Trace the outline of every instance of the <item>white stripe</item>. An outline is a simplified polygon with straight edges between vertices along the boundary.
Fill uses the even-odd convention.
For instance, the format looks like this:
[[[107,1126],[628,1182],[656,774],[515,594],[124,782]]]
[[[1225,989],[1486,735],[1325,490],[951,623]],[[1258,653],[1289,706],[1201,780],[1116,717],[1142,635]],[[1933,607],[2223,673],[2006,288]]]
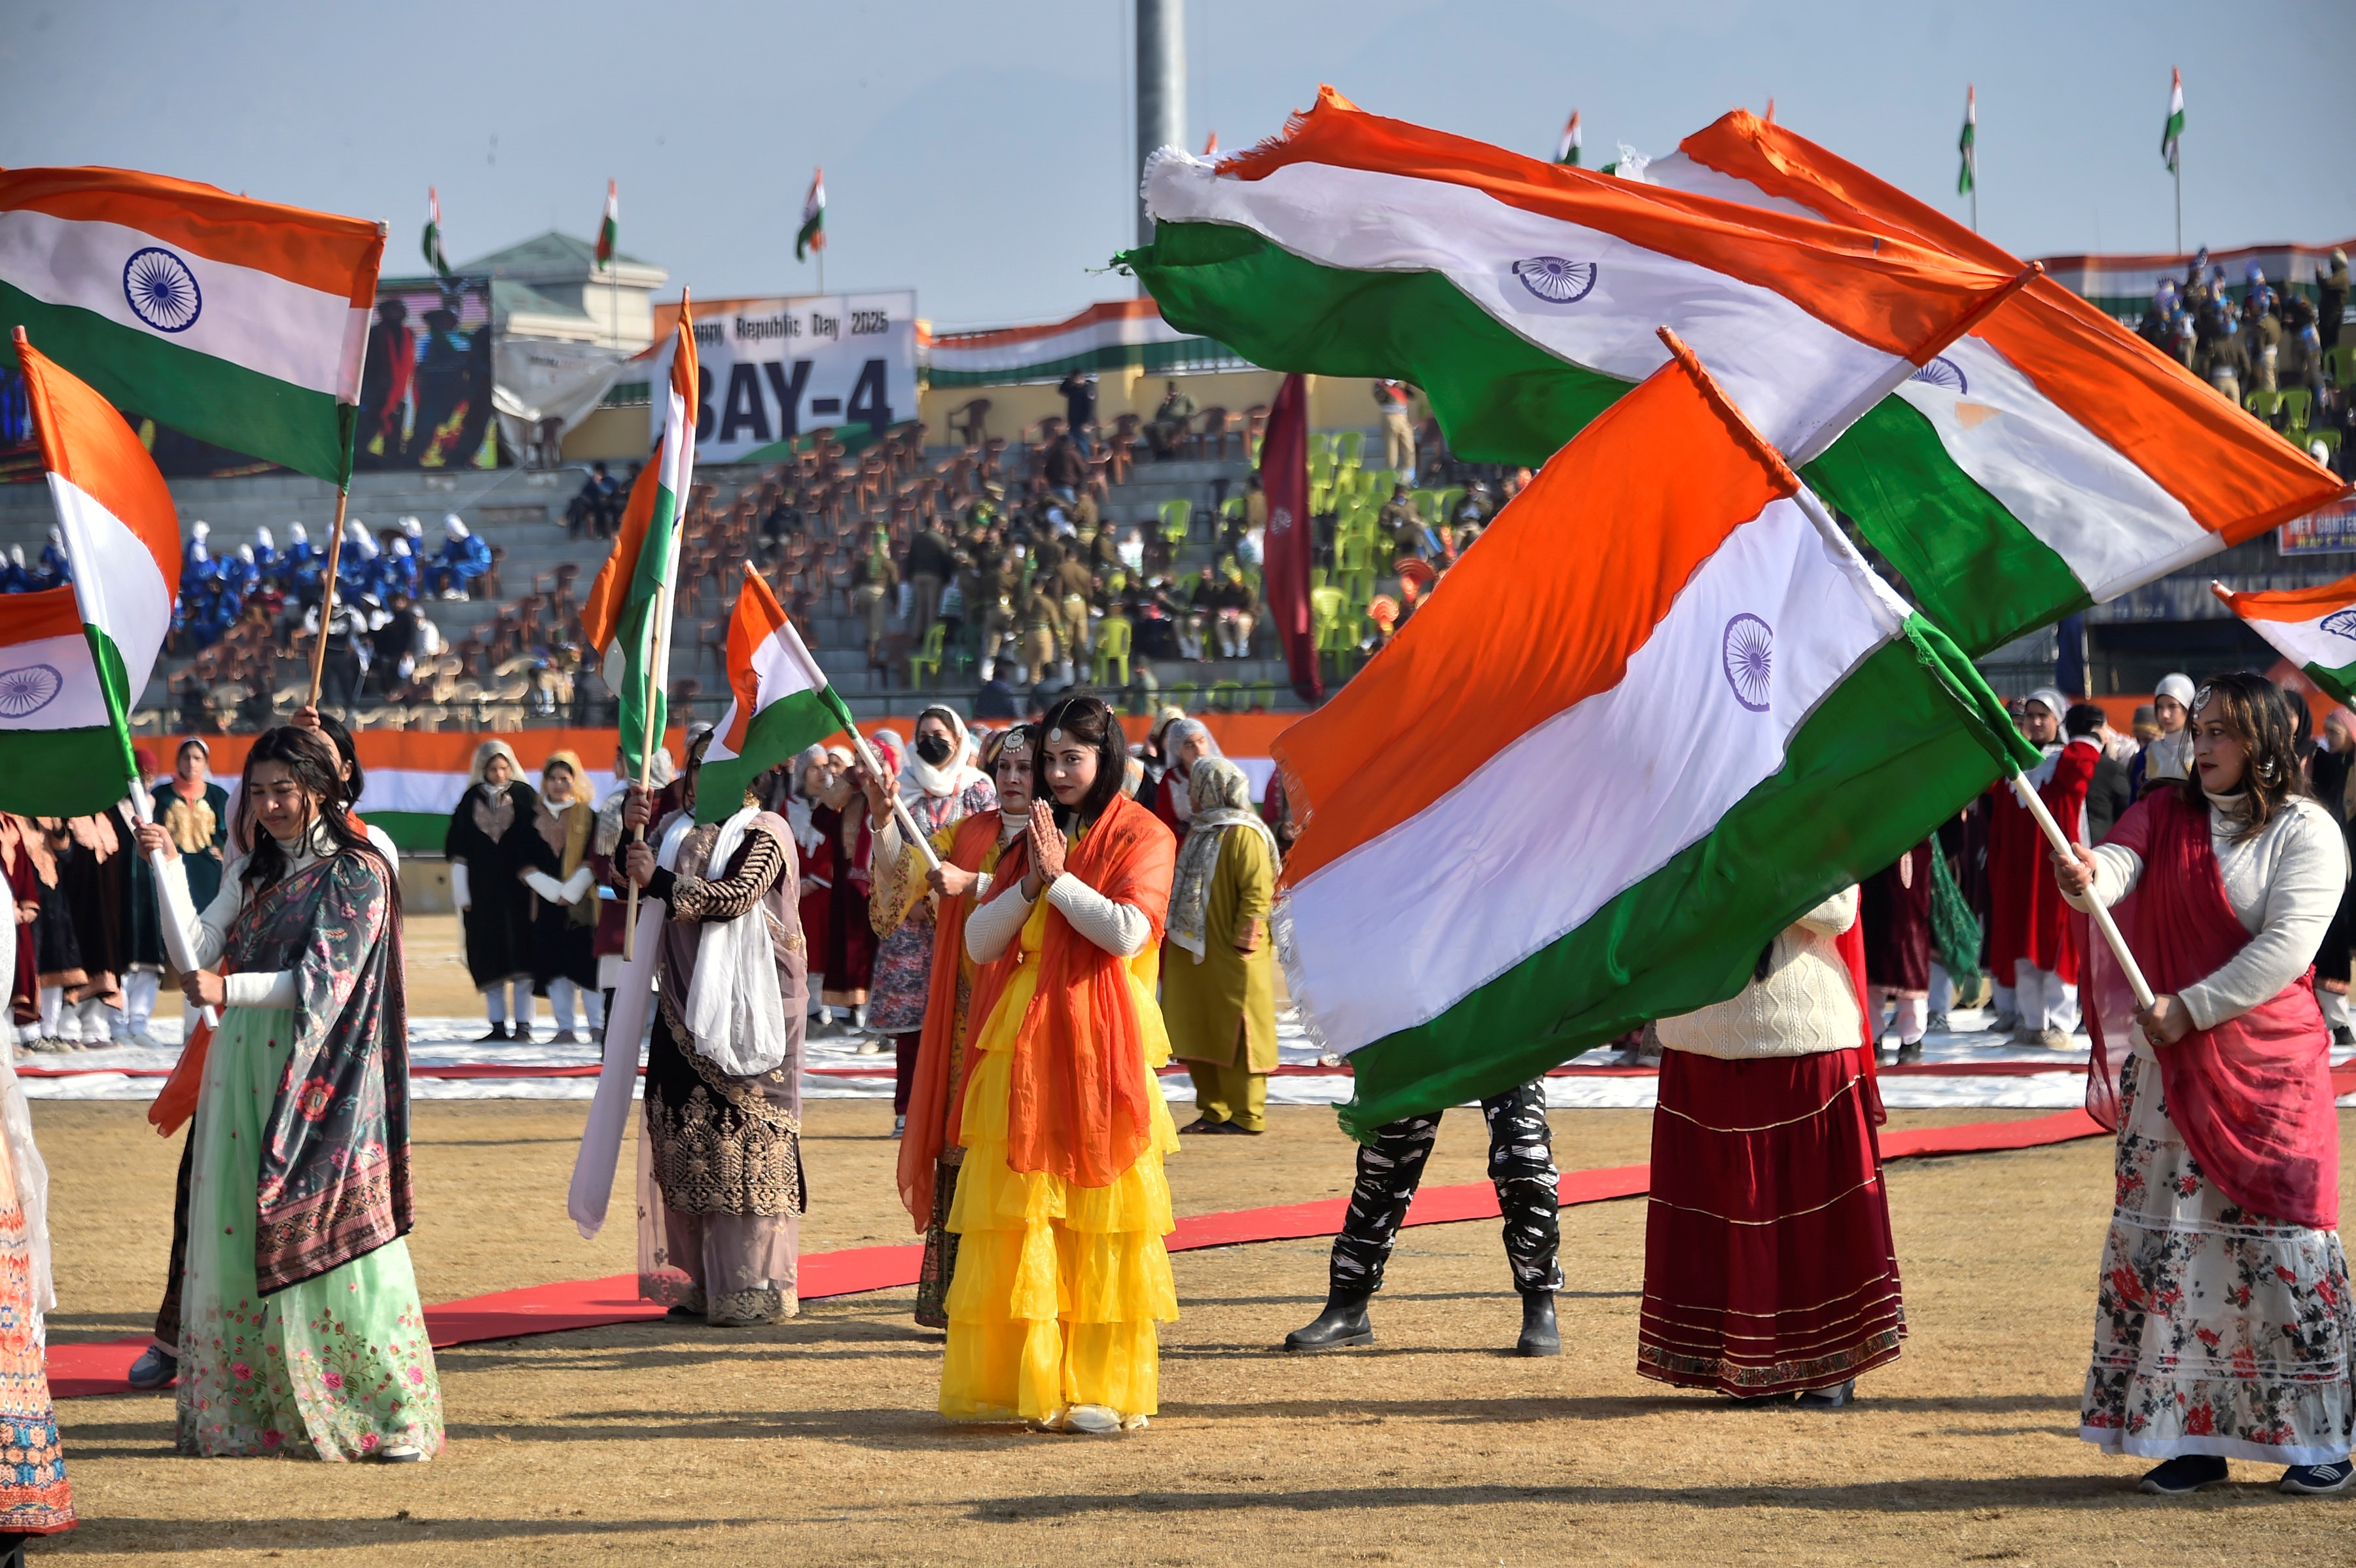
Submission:
[[[82,619],[110,638],[124,664],[129,701],[135,703],[145,687],[170,628],[173,604],[162,568],[145,542],[92,497],[54,471],[48,476]]]
[[[2029,531],[2060,554],[2097,603],[2104,601],[2223,548],[2223,538],[2201,527],[2186,508],[2141,468],[2044,395],[1987,340],[1972,335],[1951,344],[1942,354],[1964,375],[1964,391],[1932,380],[1912,379],[1901,385],[1897,394],[1930,420],[1949,456]]]
[[[2301,623],[2244,618],[2244,623],[2296,664],[2303,667],[2310,662],[2333,671],[2356,664],[2356,627],[2348,631],[2325,628],[2333,615],[2347,615],[2345,607]],[[2349,616],[2348,620],[2356,623],[2356,616]]]
[[[87,638],[78,634],[35,639],[0,647],[0,727],[17,730],[46,731],[107,727],[111,721]]]
[[[1157,315],[1100,321],[1036,338],[989,345],[966,345],[954,338],[936,338],[928,350],[930,365],[935,371],[966,372],[1012,370],[1050,363],[1107,348],[1183,342],[1189,339]]]
[[[683,515],[693,468],[694,455],[686,403],[676,389],[666,384],[666,423],[664,427],[659,486],[674,496],[674,519],[681,520],[674,525],[683,528]]]
[[[1678,191],[1775,211],[1811,221],[1828,221],[1826,215],[1791,199],[1772,196],[1754,185],[1697,162],[1681,151],[1655,159],[1645,166],[1645,182]]]
[[[367,769],[365,792],[358,806],[364,819],[370,813],[386,811],[450,814],[455,809],[468,784],[466,771],[445,771],[371,767]],[[584,770],[584,787],[592,802],[603,800],[614,786],[615,777],[609,770]],[[538,788],[536,773],[528,782]]]
[[[1346,1051],[1423,1023],[1567,933],[1711,831],[1730,810],[1782,768],[1790,735],[1862,659],[1899,632],[1906,610],[1843,542],[1822,536],[1794,502],[1780,499],[1734,533],[1693,575],[1613,688],[1587,698],[1522,736],[1440,801],[1304,879],[1287,897],[1293,993],[1332,1049]],[[1769,711],[1754,713],[1739,702],[1724,664],[1729,623],[1748,613],[1773,628]]]
[[[359,352],[369,312],[353,308],[347,297],[320,291],[259,270],[209,259],[113,223],[60,219],[39,210],[0,210],[0,278],[47,304],[82,308],[176,347],[230,361],[262,375],[356,403]],[[160,331],[134,310],[125,280],[126,267],[137,251],[158,246],[177,259],[196,280],[200,304],[193,323],[177,332]]]
[[[779,702],[801,693],[814,693],[827,684],[787,623],[753,650],[750,660],[755,678],[755,715]],[[734,760],[739,754],[729,746],[726,738],[738,719],[739,704],[733,697],[706,751],[707,761]]]
[[[1313,164],[1290,164],[1254,181],[1215,177],[1210,165],[1165,148],[1150,162],[1145,179],[1150,209],[1157,220],[1220,222],[1250,228],[1286,250],[1321,265],[1363,272],[1438,272],[1512,330],[1562,360],[1633,383],[1668,361],[1655,328],[1673,327],[1772,443],[1799,464],[1814,456],[1913,370],[1910,362],[1847,336],[1771,289],[1571,222],[1541,216],[1451,183]],[[1537,258],[1594,265],[1592,286],[1575,301],[1551,303],[1522,281],[1514,265]]]

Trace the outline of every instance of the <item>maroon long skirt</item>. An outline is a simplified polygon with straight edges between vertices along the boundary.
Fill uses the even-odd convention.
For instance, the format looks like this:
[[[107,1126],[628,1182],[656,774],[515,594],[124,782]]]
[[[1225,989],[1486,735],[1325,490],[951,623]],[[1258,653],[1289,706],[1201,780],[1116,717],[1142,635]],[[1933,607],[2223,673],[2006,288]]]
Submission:
[[[1874,1123],[1857,1048],[1802,1057],[1726,1060],[1671,1049],[1663,1053],[1653,1144],[1638,1371],[1662,1381],[1748,1396],[1830,1387],[1897,1357],[1906,1326]]]

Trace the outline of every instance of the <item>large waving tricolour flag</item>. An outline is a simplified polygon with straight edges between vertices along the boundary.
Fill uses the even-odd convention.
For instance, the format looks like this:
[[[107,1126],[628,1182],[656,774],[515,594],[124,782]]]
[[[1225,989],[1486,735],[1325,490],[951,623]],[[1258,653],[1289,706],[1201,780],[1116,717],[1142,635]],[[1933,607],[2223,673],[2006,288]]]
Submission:
[[[0,596],[0,810],[28,815],[80,815],[101,811],[124,798],[135,771],[126,715],[148,680],[169,628],[179,577],[180,541],[176,505],[153,461],[119,413],[95,392],[31,347],[21,327],[13,335],[73,582],[44,592]]]
[[[1655,329],[1665,323],[1689,342],[1732,399],[1780,449],[1803,460],[1821,450],[2014,285],[2011,274],[1808,219],[1769,214],[1541,160],[1362,112],[1329,89],[1280,137],[1213,165],[1172,147],[1153,154],[1144,177],[1154,242],[1125,255],[1173,327],[1215,338],[1266,368],[1323,374],[1401,377],[1425,391],[1454,451],[1467,457],[1537,465],[1667,358]]]
[[[853,717],[834,690],[757,569],[747,561],[726,641],[727,675],[733,700],[707,749],[698,784],[697,811],[700,822],[720,822],[735,811],[755,778],[838,732],[856,730]]]
[[[1812,464],[1807,477],[1904,575],[1916,602],[1975,653],[2126,591],[2322,506],[2343,489],[2335,476],[2089,303],[2041,276],[1975,324]],[[2001,272],[2020,263],[1975,231],[1788,130],[1737,110],[1682,142],[1679,152],[1648,166],[1647,180],[1776,212],[1797,211],[1956,255]]]
[[[2356,575],[2321,586],[2286,591],[2237,592],[2213,583],[2211,591],[2241,618],[2338,703],[2356,705]]]
[[[683,293],[669,379],[659,452],[640,472],[628,498],[614,550],[593,582],[581,614],[584,638],[602,657],[620,648],[623,668],[607,679],[618,697],[620,746],[631,775],[638,775],[647,753],[659,746],[666,724],[669,640],[680,533],[695,455],[694,424],[700,393],[691,303]]]
[[[0,170],[0,328],[23,325],[41,349],[110,401],[195,437],[341,485],[349,478],[362,357],[385,236],[383,224],[243,199],[201,184],[107,167]]]
[[[1356,1091],[1342,1120],[1354,1132],[1500,1091],[1637,1025],[1730,997],[1747,980],[1764,941],[1823,897],[1883,868],[2029,751],[1967,659],[1875,576],[1819,504],[1687,354],[1602,412],[1502,513],[1401,633],[1326,705],[1292,725],[1276,744],[1290,798],[1308,825],[1287,859],[1276,930],[1292,995],[1316,1037],[1351,1058]]]

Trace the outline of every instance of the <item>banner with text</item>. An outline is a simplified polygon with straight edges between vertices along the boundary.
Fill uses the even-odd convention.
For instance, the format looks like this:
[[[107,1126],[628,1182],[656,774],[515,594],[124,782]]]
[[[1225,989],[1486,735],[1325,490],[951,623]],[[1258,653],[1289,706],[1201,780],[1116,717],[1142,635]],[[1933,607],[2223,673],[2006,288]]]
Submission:
[[[813,432],[828,428],[854,448],[917,416],[916,297],[911,290],[719,301],[697,307],[695,324],[701,392],[697,422],[697,459],[700,464],[776,461],[806,446]],[[671,349],[666,347],[653,361],[650,384],[665,384]],[[659,435],[658,403],[649,444]]]

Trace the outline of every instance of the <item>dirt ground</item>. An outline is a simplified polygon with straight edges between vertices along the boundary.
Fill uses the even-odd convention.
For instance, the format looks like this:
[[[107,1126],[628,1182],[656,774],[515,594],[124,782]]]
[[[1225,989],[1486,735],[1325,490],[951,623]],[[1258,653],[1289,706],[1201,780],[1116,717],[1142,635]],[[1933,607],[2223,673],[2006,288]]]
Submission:
[[[68,1401],[59,1410],[83,1527],[36,1552],[236,1564],[272,1559],[489,1564],[615,1562],[944,1564],[1665,1562],[2347,1563],[2352,1503],[2280,1498],[2270,1468],[2236,1464],[2234,1487],[2169,1504],[2135,1495],[2138,1462],[2104,1457],[2075,1437],[2094,1274],[2110,1190],[2108,1145],[2096,1140],[2051,1149],[1893,1164],[1890,1183],[1913,1336],[1848,1412],[1746,1411],[1640,1380],[1632,1369],[1644,1206],[1631,1200],[1565,1211],[1562,1359],[1530,1362],[1505,1354],[1519,1324],[1493,1221],[1406,1231],[1365,1350],[1296,1359],[1274,1348],[1323,1303],[1325,1246],[1315,1240],[1221,1249],[1173,1260],[1183,1317],[1163,1332],[1162,1412],[1145,1433],[1098,1439],[946,1426],[933,1412],[941,1337],[910,1321],[908,1291],[812,1304],[791,1324],[744,1332],[653,1325],[537,1337],[442,1353],[450,1451],[427,1466],[395,1468],[174,1457],[169,1395]],[[562,1212],[581,1104],[436,1101],[416,1106],[417,1266],[428,1302],[631,1267],[628,1224],[584,1243]],[[164,1269],[176,1144],[155,1137],[134,1105],[42,1103],[35,1115],[54,1175],[60,1340],[144,1332]],[[1275,1108],[1264,1139],[1191,1140],[1170,1169],[1184,1213],[1292,1200],[1344,1190],[1351,1150],[1323,1109]],[[911,1239],[891,1195],[888,1105],[873,1101],[811,1103],[809,1251]],[[1643,1160],[1648,1112],[1556,1112],[1557,1159],[1568,1168]],[[1475,1113],[1447,1119],[1428,1181],[1479,1180],[1485,1149]],[[1901,1127],[2019,1113],[1896,1112]]]

